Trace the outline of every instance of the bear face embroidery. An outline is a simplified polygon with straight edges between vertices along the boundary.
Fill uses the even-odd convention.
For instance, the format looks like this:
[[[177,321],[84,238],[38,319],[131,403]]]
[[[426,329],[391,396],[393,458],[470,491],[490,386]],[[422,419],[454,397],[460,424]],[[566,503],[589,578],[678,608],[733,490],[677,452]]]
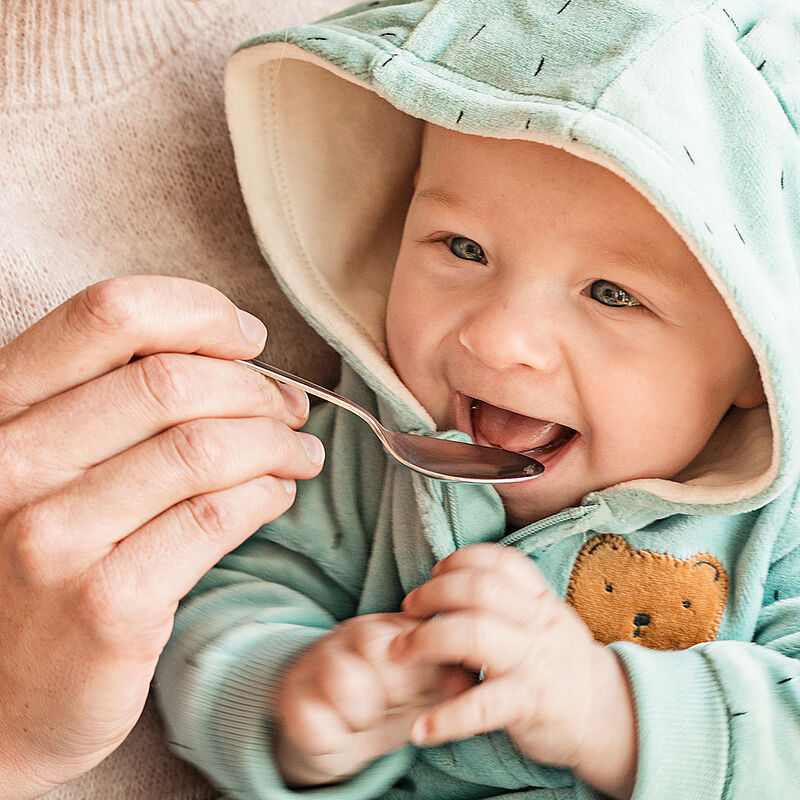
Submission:
[[[684,560],[646,550],[634,551],[623,538],[617,535],[604,534],[593,537],[581,549],[574,565],[567,593],[567,600],[591,630],[596,639],[605,644],[616,641],[627,640],[650,648],[666,650],[683,649],[716,637],[728,596],[729,578],[721,563],[714,557],[704,553],[698,553]]]

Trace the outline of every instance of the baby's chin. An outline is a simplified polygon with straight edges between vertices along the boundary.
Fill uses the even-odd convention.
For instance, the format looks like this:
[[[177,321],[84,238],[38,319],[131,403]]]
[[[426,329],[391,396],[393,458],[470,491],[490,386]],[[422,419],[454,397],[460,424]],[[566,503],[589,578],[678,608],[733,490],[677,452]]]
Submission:
[[[519,529],[554,515],[567,508],[579,506],[584,496],[588,493],[565,488],[552,490],[542,486],[538,492],[534,484],[538,478],[529,482],[499,485],[495,487],[500,495],[505,509],[508,529]]]

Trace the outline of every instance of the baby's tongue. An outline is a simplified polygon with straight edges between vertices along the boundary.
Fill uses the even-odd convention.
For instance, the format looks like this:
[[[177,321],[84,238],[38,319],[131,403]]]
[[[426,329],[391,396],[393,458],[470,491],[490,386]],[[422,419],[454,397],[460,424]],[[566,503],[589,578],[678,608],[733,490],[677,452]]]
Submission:
[[[472,415],[473,426],[477,435],[492,445],[516,452],[523,452],[551,443],[567,429],[559,424],[521,415],[477,400]]]

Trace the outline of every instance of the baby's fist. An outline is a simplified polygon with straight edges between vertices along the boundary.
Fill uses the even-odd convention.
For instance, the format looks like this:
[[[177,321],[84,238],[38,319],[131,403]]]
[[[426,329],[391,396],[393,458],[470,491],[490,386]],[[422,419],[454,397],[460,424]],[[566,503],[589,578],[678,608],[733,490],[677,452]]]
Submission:
[[[278,733],[276,751],[278,766],[287,785],[308,786],[339,782],[354,774],[373,760],[408,743],[411,725],[419,710],[452,697],[470,684],[469,674],[457,668],[428,665],[423,668],[391,657],[388,647],[397,636],[414,628],[419,622],[401,612],[358,616],[343,622],[305,651],[286,671],[277,706]]]

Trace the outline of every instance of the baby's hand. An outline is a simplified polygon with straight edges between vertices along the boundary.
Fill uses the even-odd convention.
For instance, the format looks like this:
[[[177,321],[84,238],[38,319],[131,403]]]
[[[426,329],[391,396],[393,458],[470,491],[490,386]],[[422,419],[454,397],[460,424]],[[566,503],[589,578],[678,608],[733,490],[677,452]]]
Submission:
[[[490,543],[461,548],[435,566],[430,580],[407,595],[402,610],[427,621],[398,635],[389,652],[418,664],[459,664],[481,673],[483,682],[431,709],[419,712],[411,730],[411,740],[418,745],[434,745],[504,728],[517,747],[534,761],[568,768],[599,789],[619,798],[629,796],[633,783],[635,748],[633,709],[628,683],[614,654],[596,642],[582,620],[555,595],[533,562],[519,551]]]
[[[278,733],[275,758],[287,785],[299,787],[338,782],[357,772],[373,760],[408,743],[410,726],[421,710],[452,697],[471,685],[474,677],[464,670],[446,665],[429,664],[421,666],[404,659],[396,660],[388,652],[389,645],[398,635],[415,627],[419,622],[401,612],[358,616],[342,623],[304,652],[287,670],[277,703]]]

